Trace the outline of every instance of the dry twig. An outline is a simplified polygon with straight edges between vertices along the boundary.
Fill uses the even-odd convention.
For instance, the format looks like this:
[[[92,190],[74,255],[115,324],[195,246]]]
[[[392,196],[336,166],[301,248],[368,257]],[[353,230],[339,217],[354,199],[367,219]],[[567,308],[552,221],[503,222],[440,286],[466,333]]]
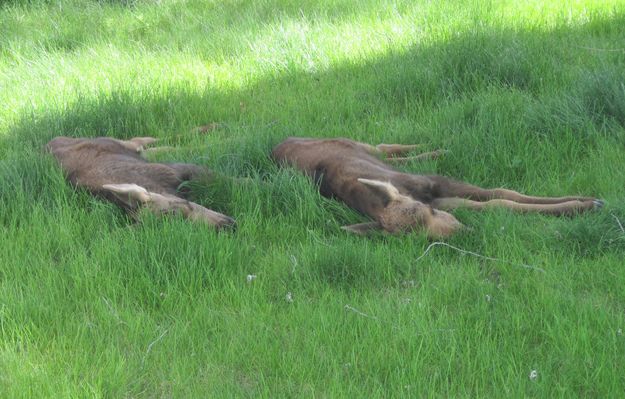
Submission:
[[[346,310],[354,312],[361,316],[372,319],[377,320],[377,318],[373,316],[367,315],[366,313],[362,312],[355,308],[347,304],[344,307]]]
[[[596,51],[615,52],[625,52],[625,49],[617,49],[597,48],[584,46],[572,45],[574,47],[587,50]]]
[[[168,333],[168,328],[161,333],[159,337],[158,337],[148,345],[146,352],[144,356],[144,362],[145,360],[149,354],[153,346],[161,340],[162,340],[164,336]]]
[[[416,259],[417,263],[421,259],[426,256],[429,251],[435,246],[445,246],[455,250],[462,254],[466,254],[474,256],[483,259],[491,261],[506,263],[512,265],[545,273],[546,273],[544,269],[538,267],[520,263],[516,263],[500,259],[490,257],[486,256],[473,252],[461,249],[446,243],[442,242],[432,242],[426,249],[423,254]]]

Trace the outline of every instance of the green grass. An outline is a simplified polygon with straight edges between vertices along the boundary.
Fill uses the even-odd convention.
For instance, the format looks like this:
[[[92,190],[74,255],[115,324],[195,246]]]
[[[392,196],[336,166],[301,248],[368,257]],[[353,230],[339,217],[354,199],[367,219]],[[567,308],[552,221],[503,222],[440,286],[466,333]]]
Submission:
[[[616,397],[625,391],[625,269],[625,235],[616,220],[625,221],[625,4],[618,0],[480,1],[267,0],[255,1],[13,0],[0,4],[0,393],[5,397],[575,397]],[[444,174],[486,187],[503,186],[536,195],[585,194],[604,198],[607,206],[600,212],[563,219],[498,211],[455,213],[474,230],[451,238],[449,244],[508,262],[491,262],[437,246],[419,260],[430,242],[422,235],[353,237],[339,226],[366,220],[337,201],[321,198],[312,185],[295,171],[278,169],[267,157],[271,147],[290,135],[325,137],[344,136],[368,142],[427,143],[429,148],[448,148],[452,153],[439,161],[404,166],[407,172]],[[240,182],[194,182],[192,189],[195,200],[237,218],[237,232],[221,233],[179,219],[145,216],[138,226],[114,206],[72,190],[42,146],[55,135],[128,137],[150,135],[180,149],[157,159],[196,162],[227,175],[251,178]],[[207,135],[195,133],[193,127],[215,121],[221,127]],[[546,270],[542,273],[514,265],[524,263]]]

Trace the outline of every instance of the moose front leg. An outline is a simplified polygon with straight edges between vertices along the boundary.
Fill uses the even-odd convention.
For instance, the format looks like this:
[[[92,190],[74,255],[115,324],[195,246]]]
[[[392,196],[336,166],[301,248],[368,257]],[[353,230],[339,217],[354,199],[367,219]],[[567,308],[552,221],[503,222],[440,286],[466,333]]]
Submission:
[[[141,152],[142,155],[149,154],[158,154],[166,152],[175,151],[173,150],[177,149],[171,146],[160,146],[156,147],[144,148]]]
[[[136,137],[129,140],[112,139],[128,149],[135,151],[139,153],[145,150],[146,147],[158,141],[158,139],[151,137]]]
[[[114,139],[125,147],[139,153],[143,156],[147,154],[156,154],[175,150],[175,147],[168,146],[148,147],[150,146],[158,141],[158,139],[151,137],[138,137],[128,140],[122,140]]]

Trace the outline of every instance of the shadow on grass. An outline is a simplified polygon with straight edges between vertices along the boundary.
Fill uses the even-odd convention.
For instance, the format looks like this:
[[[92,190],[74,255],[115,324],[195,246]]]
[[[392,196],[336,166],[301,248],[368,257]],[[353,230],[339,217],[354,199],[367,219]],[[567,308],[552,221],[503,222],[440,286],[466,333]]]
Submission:
[[[483,185],[511,184],[514,188],[521,189],[546,170],[555,170],[556,178],[579,168],[580,163],[623,139],[625,126],[624,53],[585,50],[602,41],[613,43],[625,40],[625,14],[573,28],[560,28],[549,32],[500,30],[460,36],[445,43],[428,47],[416,47],[401,53],[390,52],[370,61],[348,63],[318,73],[292,72],[276,77],[267,77],[239,91],[224,92],[210,86],[201,90],[191,86],[168,87],[158,84],[140,91],[120,90],[93,98],[80,98],[64,109],[27,111],[0,141],[0,154],[7,158],[40,156],[39,149],[53,136],[112,136],[120,138],[151,135],[162,138],[165,144],[202,146],[208,142],[207,157],[181,159],[205,164],[229,174],[262,177],[277,172],[268,158],[270,148],[288,135],[329,137],[344,136],[370,142],[430,142],[433,146],[451,149],[453,155],[438,164],[442,173]],[[594,219],[593,236],[608,231],[613,244],[618,233],[609,217]],[[214,121],[221,122],[221,127],[206,137],[192,132],[192,127]],[[593,186],[581,188],[587,191],[613,186],[614,176],[590,182]],[[606,194],[623,195],[623,189],[615,187]],[[407,165],[408,170],[415,171],[422,166]],[[569,234],[577,236],[578,222]],[[13,173],[12,179],[19,179],[19,173]]]

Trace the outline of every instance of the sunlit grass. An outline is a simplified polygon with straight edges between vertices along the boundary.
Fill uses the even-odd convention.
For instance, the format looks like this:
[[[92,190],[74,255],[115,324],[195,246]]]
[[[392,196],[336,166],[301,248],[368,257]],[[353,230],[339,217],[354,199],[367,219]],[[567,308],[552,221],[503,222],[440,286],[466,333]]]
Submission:
[[[625,354],[624,233],[625,131],[625,8],[620,1],[312,1],[15,1],[0,4],[0,258],[0,392],[8,397],[136,396],[217,397],[247,396],[396,397],[617,396],[625,387],[621,364]],[[440,161],[405,165],[404,170],[416,173],[440,173],[485,186],[503,186],[538,195],[585,194],[607,199],[604,211],[563,219],[496,211],[456,213],[473,230],[450,239],[452,245],[505,261],[496,263],[437,246],[419,260],[429,243],[423,235],[352,237],[339,228],[365,219],[335,200],[322,198],[303,175],[276,167],[267,157],[272,146],[289,135],[350,137],[367,142],[427,143],[428,148],[448,148],[452,153]],[[55,135],[128,137],[150,135],[180,149],[154,159],[194,162],[242,180],[192,183],[194,200],[237,218],[238,230],[221,234],[176,218],[156,218],[146,214],[137,225],[114,206],[69,188],[54,161],[41,148]],[[216,121],[219,127],[207,134],[197,134],[194,127]],[[525,269],[518,264],[534,265],[546,273]]]

